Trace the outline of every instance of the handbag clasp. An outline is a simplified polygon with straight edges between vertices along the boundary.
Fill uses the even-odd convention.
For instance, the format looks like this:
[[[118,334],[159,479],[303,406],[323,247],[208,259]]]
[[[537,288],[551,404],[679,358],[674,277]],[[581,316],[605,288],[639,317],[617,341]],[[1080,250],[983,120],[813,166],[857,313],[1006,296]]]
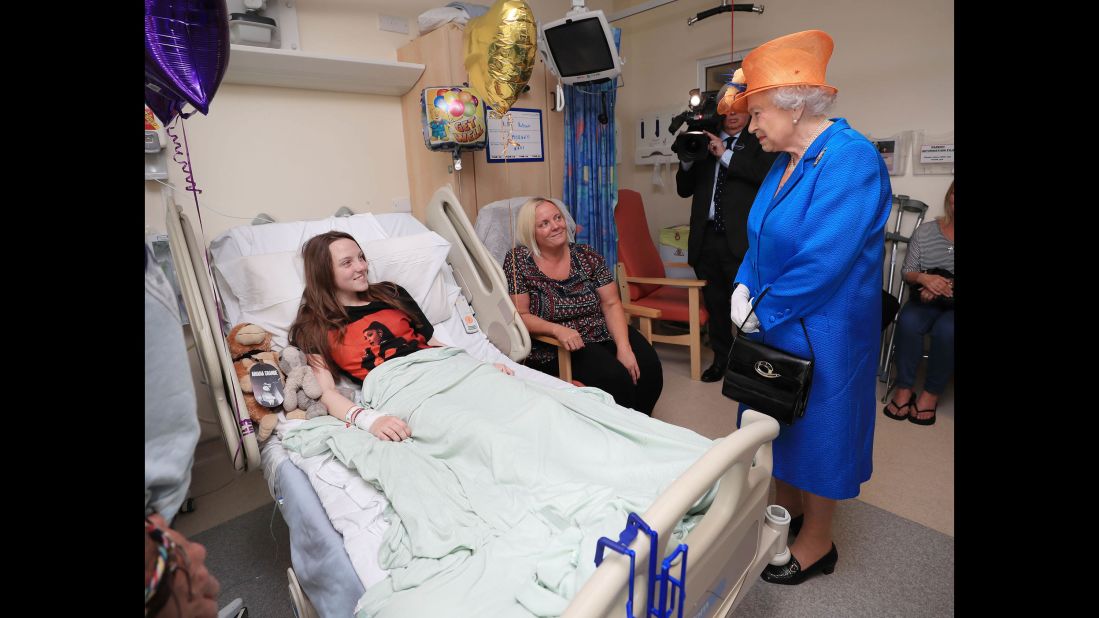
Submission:
[[[766,361],[758,361],[754,366],[755,371],[764,378],[772,379],[781,377],[781,374],[775,373],[772,365]]]

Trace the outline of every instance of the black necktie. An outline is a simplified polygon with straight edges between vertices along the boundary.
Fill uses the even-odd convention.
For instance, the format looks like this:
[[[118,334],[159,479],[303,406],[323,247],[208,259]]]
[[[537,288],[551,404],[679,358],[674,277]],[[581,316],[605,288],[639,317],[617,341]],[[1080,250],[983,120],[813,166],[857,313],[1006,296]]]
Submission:
[[[725,231],[725,227],[721,200],[724,189],[728,168],[721,165],[720,159],[716,162],[718,169],[713,199],[714,209],[714,219],[715,229],[719,231]],[[734,137],[730,136],[724,140],[726,150],[730,149]]]

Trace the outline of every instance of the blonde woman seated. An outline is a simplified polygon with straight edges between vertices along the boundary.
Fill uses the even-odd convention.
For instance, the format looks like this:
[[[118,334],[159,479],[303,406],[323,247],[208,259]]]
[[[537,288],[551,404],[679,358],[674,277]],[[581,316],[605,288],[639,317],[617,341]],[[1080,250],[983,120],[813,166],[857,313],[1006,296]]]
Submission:
[[[517,235],[520,245],[509,251],[504,262],[504,270],[512,299],[527,329],[533,334],[553,336],[572,353],[573,377],[585,385],[599,388],[612,395],[617,404],[651,415],[663,387],[661,363],[651,345],[637,330],[629,326],[612,277],[603,257],[588,245],[569,243],[565,216],[555,204],[545,198],[535,197],[524,203],[517,216]],[[552,345],[533,340],[531,353],[523,363],[545,373],[558,376],[557,352]]]

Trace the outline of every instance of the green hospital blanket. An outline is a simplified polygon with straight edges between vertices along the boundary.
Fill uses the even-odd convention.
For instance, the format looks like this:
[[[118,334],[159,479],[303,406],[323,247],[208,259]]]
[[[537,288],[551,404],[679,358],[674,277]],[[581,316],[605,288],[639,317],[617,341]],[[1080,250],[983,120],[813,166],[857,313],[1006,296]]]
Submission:
[[[359,604],[359,616],[552,616],[561,614],[574,594],[594,570],[595,544],[601,535],[616,539],[630,511],[641,514],[677,476],[712,446],[712,441],[695,433],[617,406],[609,395],[597,389],[552,390],[508,376],[454,348],[433,348],[387,362],[371,372],[363,386],[363,402],[405,420],[411,427],[413,439],[398,443],[380,440],[331,417],[318,417],[289,432],[283,444],[307,457],[329,452],[385,493],[391,504],[385,515],[390,523],[378,559],[391,576],[367,590]],[[695,524],[714,495],[712,490],[676,529],[679,539]]]

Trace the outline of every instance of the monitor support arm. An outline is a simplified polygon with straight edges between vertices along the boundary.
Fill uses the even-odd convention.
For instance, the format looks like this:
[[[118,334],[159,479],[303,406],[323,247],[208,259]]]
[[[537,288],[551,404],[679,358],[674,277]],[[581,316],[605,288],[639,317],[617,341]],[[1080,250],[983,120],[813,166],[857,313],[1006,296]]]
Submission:
[[[722,0],[722,5],[700,12],[695,16],[688,19],[688,25],[692,25],[697,22],[718,14],[735,11],[742,12],[755,12],[761,14],[765,11],[763,5],[747,4],[728,4],[726,0]]]

